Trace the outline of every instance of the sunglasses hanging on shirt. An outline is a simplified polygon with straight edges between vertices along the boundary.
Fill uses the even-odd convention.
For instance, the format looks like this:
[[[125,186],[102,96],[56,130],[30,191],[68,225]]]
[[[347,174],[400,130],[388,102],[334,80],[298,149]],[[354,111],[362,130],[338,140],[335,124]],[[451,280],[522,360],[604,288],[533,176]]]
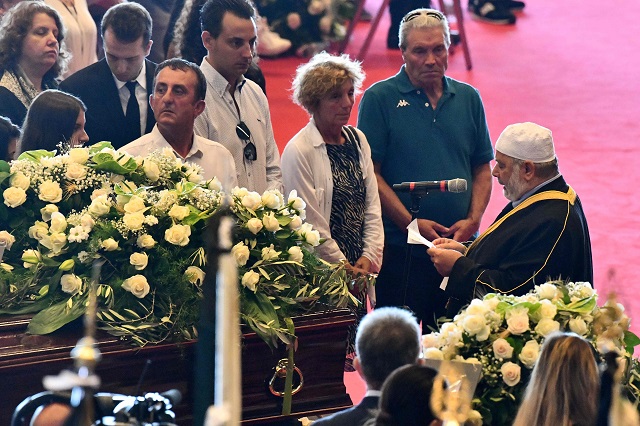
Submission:
[[[251,133],[249,129],[243,121],[240,121],[236,128],[236,133],[239,138],[246,143],[243,152],[244,156],[247,161],[255,161],[257,158],[257,150],[255,144],[251,140]]]

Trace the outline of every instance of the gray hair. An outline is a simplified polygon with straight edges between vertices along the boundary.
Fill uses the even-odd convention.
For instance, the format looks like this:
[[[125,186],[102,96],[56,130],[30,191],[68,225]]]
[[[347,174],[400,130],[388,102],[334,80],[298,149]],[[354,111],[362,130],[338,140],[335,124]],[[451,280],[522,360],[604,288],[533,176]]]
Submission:
[[[404,365],[416,363],[421,351],[421,331],[417,319],[408,311],[394,307],[384,307],[375,310],[365,316],[359,324],[356,336],[356,352],[362,367],[363,374],[368,386],[372,389],[379,389],[387,377],[395,370]]]
[[[307,112],[312,113],[318,106],[322,98],[337,88],[341,87],[347,81],[351,81],[354,85],[355,94],[359,93],[365,77],[360,62],[352,60],[347,54],[338,55],[332,55],[326,52],[321,52],[312,57],[309,62],[298,67],[292,84],[293,98],[294,102],[304,108]]]
[[[406,39],[410,31],[414,29],[437,28],[441,28],[444,36],[445,46],[448,49],[451,43],[449,27],[448,21],[445,15],[438,10],[422,8],[411,11],[405,15],[401,22],[399,32],[400,48],[405,51],[406,47]]]

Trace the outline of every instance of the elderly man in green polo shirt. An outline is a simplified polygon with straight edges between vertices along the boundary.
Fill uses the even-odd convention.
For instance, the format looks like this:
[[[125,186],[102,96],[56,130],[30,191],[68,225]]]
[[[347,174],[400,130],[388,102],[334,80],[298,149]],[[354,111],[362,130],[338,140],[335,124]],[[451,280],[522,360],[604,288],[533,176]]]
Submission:
[[[460,178],[467,180],[470,191],[459,194],[433,192],[422,198],[417,216],[420,233],[429,240],[446,237],[465,242],[476,234],[490,197],[491,187],[491,171],[489,163],[493,155],[483,104],[476,89],[444,75],[448,65],[449,29],[446,17],[438,11],[430,9],[416,9],[403,18],[400,28],[400,47],[405,64],[395,76],[375,84],[365,91],[359,107],[358,126],[365,134],[371,145],[373,162],[377,176],[385,230],[385,247],[382,267],[376,285],[378,306],[407,306],[423,321],[423,331],[445,312],[446,296],[439,286],[442,279],[423,250],[407,248],[407,226],[411,221],[412,195],[394,193],[391,185],[409,181],[430,181]]]

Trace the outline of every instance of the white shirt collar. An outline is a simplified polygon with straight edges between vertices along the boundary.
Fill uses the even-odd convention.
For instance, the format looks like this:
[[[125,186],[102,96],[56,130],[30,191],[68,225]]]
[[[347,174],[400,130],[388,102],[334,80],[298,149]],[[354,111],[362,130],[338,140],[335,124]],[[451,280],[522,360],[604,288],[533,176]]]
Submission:
[[[153,138],[161,141],[173,150],[174,155],[184,161],[188,161],[188,159],[193,157],[202,158],[204,152],[200,149],[200,145],[197,138],[195,136],[195,132],[192,136],[192,146],[187,156],[183,158],[182,156],[175,151],[171,145],[165,138],[160,131],[156,123],[152,131]]]
[[[135,80],[145,91],[147,90],[146,69],[146,64],[144,61],[140,72]],[[112,75],[116,84],[118,90],[122,89],[122,87],[128,82],[123,82],[117,79],[117,78],[112,72]]]

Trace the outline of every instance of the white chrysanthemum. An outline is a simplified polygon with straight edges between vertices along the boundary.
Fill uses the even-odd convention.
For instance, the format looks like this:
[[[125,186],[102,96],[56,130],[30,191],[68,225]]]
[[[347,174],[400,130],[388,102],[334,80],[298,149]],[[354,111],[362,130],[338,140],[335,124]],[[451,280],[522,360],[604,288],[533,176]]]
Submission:
[[[87,229],[83,226],[79,225],[81,226],[76,226],[70,229],[69,232],[68,240],[71,242],[81,242],[87,240],[89,237],[89,233]]]

